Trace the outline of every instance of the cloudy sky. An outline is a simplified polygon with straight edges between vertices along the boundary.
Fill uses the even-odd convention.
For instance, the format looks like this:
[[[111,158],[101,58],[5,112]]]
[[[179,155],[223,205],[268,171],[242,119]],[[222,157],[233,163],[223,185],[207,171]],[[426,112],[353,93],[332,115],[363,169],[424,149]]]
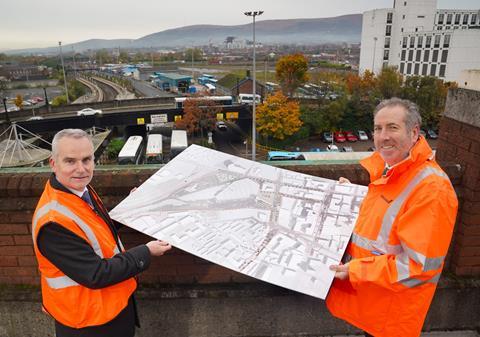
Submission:
[[[393,7],[393,0],[237,0],[233,1],[225,0],[186,0],[180,1],[156,0],[137,0],[133,1],[117,0],[86,0],[80,1],[58,0],[0,0],[0,50],[39,47],[55,46],[60,41],[65,44],[96,38],[110,39],[125,38],[135,39],[153,33],[172,28],[190,25],[203,24],[228,25],[246,24],[252,21],[242,14],[248,10],[263,10],[264,14],[258,20],[306,18],[319,18],[358,13],[375,8]],[[479,0],[438,0],[438,8],[480,9]]]

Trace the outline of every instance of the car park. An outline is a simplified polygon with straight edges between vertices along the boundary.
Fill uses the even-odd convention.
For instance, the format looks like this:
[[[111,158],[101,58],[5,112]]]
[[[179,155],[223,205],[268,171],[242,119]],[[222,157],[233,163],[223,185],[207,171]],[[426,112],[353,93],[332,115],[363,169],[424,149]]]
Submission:
[[[427,129],[426,132],[426,137],[430,139],[437,139],[438,137],[437,133],[432,129]]]
[[[333,137],[335,141],[335,142],[342,143],[346,141],[346,139],[344,133],[340,131],[336,131],[338,132],[334,132]]]
[[[350,131],[346,131],[345,134],[345,138],[350,142],[354,142],[358,141],[358,139],[356,135],[352,132]]]
[[[326,143],[332,143],[333,141],[333,137],[331,132],[327,131],[322,133],[322,141]]]
[[[102,114],[102,110],[89,108],[85,108],[77,112],[77,116],[98,115],[97,114],[99,115]]]
[[[362,130],[358,130],[357,133],[358,140],[363,141],[367,141],[369,139],[368,136],[366,132]]]

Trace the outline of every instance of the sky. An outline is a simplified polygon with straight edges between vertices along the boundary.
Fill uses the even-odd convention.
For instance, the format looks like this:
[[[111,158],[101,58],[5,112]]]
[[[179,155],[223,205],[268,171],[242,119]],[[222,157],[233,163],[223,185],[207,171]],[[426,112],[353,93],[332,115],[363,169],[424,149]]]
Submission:
[[[257,18],[258,21],[280,19],[319,18],[361,13],[371,9],[393,7],[393,0],[234,0],[185,0],[179,1],[157,0],[137,0],[133,1],[117,0],[83,0],[79,1],[59,0],[0,0],[0,50],[57,46],[59,40],[64,45],[94,38],[107,39],[135,39],[156,32],[179,27],[200,24],[227,25],[238,25],[250,23],[252,19],[243,15],[244,11],[263,10],[264,14]],[[460,8],[465,9],[480,9],[480,2],[476,0],[437,0],[437,8],[446,9]]]

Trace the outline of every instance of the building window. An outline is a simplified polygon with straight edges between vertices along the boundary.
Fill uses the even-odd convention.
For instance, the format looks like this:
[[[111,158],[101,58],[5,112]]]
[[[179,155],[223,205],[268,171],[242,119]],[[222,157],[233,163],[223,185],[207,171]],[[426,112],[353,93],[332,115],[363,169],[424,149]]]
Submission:
[[[408,61],[413,61],[413,50],[410,50],[409,52]]]
[[[423,15],[418,15],[417,18],[425,18],[425,16]]]
[[[411,36],[410,39],[410,48],[414,48],[415,42],[415,36]]]
[[[450,39],[450,35],[446,35],[445,34],[444,39],[443,47],[449,47]]]
[[[424,53],[424,57],[423,61],[426,62],[430,61],[429,60],[429,58],[430,50],[425,50]]]
[[[412,64],[410,63],[407,64],[407,69],[406,73],[409,74],[411,74],[411,69],[412,71],[411,67],[412,69]]]
[[[421,58],[421,50],[417,50],[416,52],[416,56],[415,61],[420,62]]]
[[[423,64],[422,69],[422,75],[425,76],[427,75],[428,64]]]
[[[404,1],[404,6],[407,6],[407,1]]]
[[[472,25],[476,23],[477,18],[477,14],[472,14],[471,19],[471,23]]]
[[[387,68],[389,64],[387,63],[389,62],[384,62],[383,64],[383,68]]]
[[[402,15],[402,19],[404,20],[406,16],[404,15]]]
[[[447,61],[448,54],[448,50],[444,50],[442,51],[441,62],[446,63]]]
[[[386,28],[386,36],[390,36],[391,34],[392,27],[391,25],[387,25]]]
[[[402,34],[404,32],[404,28],[402,26],[401,30]]]
[[[454,15],[450,14],[447,14],[446,24],[451,24],[452,22],[452,16]]]
[[[417,42],[417,47],[420,48],[422,47],[423,43],[423,36],[419,36]]]
[[[402,43],[402,47],[405,48],[407,47],[407,43],[408,39],[407,37],[403,37]]]
[[[430,71],[430,76],[435,76],[436,72],[436,64],[431,64]]]
[[[433,50],[432,58],[432,62],[436,62],[438,61],[438,57],[439,51],[437,50]]]
[[[434,47],[437,48],[441,45],[440,44],[441,35],[436,35],[435,38],[434,43]]]
[[[390,12],[388,13],[387,14],[387,23],[392,23],[393,15],[394,14]]]
[[[445,77],[445,75],[446,65],[441,65],[439,69],[439,77]]]
[[[390,48],[390,39],[391,38],[387,37],[386,36],[385,41],[384,47],[386,48]]]
[[[402,73],[403,75],[404,71],[404,63],[402,63],[404,62],[400,63],[400,73]]]
[[[468,14],[464,14],[463,19],[463,23],[464,25],[468,24]]]
[[[401,61],[405,61],[406,54],[406,50],[402,50],[401,55]]]
[[[444,14],[439,14],[438,17],[438,24],[443,24],[444,20]]]
[[[383,60],[388,60],[389,56],[389,50],[384,50],[384,53]]]
[[[419,66],[420,66],[417,62],[414,67],[414,73],[415,75],[419,75]]]
[[[460,22],[461,14],[456,14],[455,17],[455,24],[459,24]]]
[[[431,42],[432,38],[431,36],[427,36],[426,39],[425,47],[428,48],[432,47],[431,46]]]

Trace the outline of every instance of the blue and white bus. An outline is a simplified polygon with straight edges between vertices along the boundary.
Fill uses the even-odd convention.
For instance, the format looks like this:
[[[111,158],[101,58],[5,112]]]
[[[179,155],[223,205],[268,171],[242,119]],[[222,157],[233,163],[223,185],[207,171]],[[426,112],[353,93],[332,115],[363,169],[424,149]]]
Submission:
[[[296,152],[276,151],[269,151],[267,155],[267,160],[269,161],[290,160],[306,160],[303,156],[302,152]]]
[[[120,165],[127,164],[139,164],[142,156],[143,148],[143,137],[137,135],[133,136],[130,136],[127,141],[122,148],[118,156],[118,162]]]

